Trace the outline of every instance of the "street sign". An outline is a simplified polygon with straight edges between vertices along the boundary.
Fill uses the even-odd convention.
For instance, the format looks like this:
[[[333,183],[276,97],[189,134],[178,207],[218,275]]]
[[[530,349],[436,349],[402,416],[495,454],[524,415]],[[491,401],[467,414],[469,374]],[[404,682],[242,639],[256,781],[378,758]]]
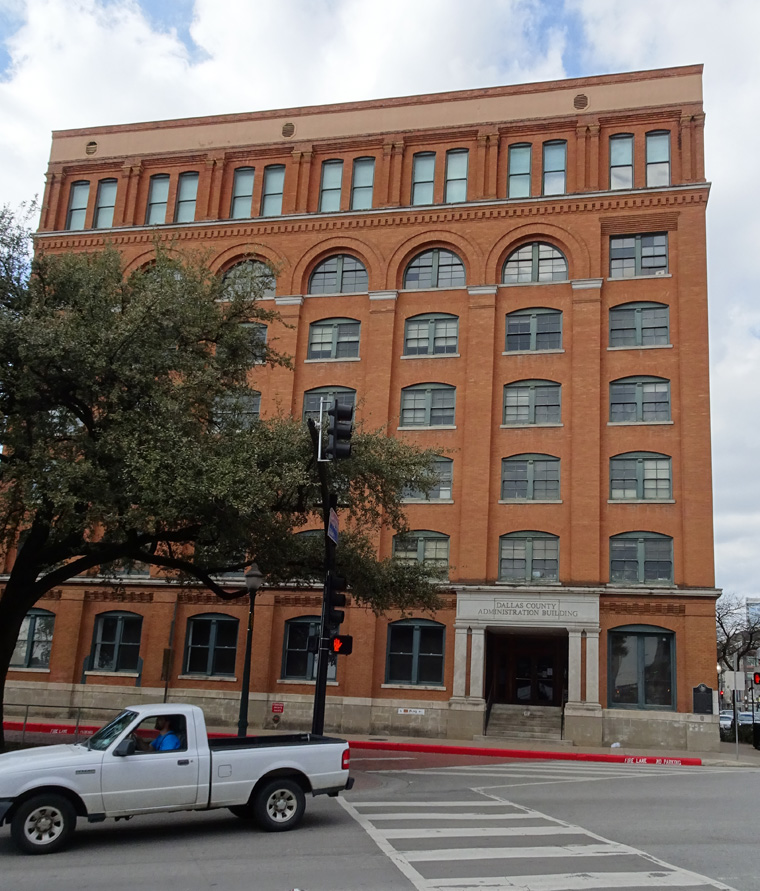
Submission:
[[[339,530],[339,525],[338,516],[335,510],[331,508],[330,510],[327,534],[330,539],[337,545],[338,544]]]
[[[273,714],[284,714],[284,702],[273,702],[271,710]]]

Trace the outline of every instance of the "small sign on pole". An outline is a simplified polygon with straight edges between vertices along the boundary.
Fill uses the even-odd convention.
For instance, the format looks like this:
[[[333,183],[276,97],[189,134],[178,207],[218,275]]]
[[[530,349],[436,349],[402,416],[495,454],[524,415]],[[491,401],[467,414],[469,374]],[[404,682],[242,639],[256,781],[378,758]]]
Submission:
[[[336,545],[338,544],[339,530],[339,525],[338,516],[335,510],[331,508],[330,510],[329,517],[327,535]]]

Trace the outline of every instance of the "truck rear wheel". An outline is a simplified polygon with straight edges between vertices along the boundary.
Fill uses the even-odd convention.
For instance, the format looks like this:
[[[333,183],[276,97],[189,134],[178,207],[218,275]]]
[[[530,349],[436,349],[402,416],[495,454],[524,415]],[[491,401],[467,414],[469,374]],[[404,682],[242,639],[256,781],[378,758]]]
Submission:
[[[76,812],[70,801],[65,797],[51,793],[37,795],[27,800],[19,806],[11,821],[11,836],[17,848],[25,854],[48,854],[61,850],[69,841],[74,831],[76,823]]]
[[[299,784],[293,780],[285,777],[275,779],[263,785],[258,792],[253,805],[255,818],[261,828],[267,831],[285,831],[295,828],[302,820],[305,809],[305,796],[303,790]]]

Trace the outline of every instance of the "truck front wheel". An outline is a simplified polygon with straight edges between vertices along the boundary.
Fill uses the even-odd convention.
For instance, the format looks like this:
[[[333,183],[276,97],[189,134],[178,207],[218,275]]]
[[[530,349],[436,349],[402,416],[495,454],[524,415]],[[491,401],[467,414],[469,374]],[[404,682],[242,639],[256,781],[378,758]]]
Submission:
[[[266,783],[258,792],[253,805],[255,818],[260,827],[267,831],[283,831],[293,829],[301,822],[305,809],[305,795],[300,785],[293,780],[286,778],[279,778]]]
[[[76,812],[70,801],[65,797],[51,793],[34,796],[21,804],[11,820],[11,836],[17,848],[25,854],[45,854],[57,852],[68,843],[74,831],[76,823]]]

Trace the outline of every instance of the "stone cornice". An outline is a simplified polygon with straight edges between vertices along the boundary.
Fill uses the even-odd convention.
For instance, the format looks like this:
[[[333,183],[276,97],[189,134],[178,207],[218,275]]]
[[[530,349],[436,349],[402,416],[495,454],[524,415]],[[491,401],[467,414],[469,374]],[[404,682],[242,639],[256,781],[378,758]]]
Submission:
[[[49,248],[97,248],[109,243],[116,245],[151,244],[156,234],[167,233],[172,239],[187,240],[227,238],[260,239],[268,235],[282,235],[296,233],[335,234],[369,228],[400,228],[422,225],[426,227],[504,219],[524,220],[528,218],[583,213],[619,213],[629,211],[656,212],[664,209],[707,204],[709,184],[671,186],[668,190],[594,193],[565,196],[561,200],[539,198],[528,201],[499,200],[452,206],[432,206],[423,210],[416,208],[385,208],[362,213],[293,215],[275,218],[255,219],[242,223],[238,220],[218,220],[147,227],[139,226],[105,230],[84,230],[76,232],[37,232],[35,237]]]

